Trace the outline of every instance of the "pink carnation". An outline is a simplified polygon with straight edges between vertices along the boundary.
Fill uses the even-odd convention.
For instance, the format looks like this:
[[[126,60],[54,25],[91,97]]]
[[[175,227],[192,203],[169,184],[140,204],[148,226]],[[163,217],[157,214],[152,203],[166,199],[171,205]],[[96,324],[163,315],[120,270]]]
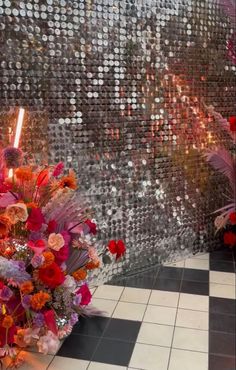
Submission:
[[[92,296],[87,284],[85,284],[80,287],[80,289],[75,293],[82,296],[80,303],[80,305],[88,305],[91,301]]]

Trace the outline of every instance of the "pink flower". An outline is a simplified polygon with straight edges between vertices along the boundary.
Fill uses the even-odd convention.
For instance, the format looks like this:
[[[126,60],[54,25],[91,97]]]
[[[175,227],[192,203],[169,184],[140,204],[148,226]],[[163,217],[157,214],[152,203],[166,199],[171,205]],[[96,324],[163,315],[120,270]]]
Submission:
[[[82,296],[80,303],[83,307],[83,305],[88,305],[91,301],[92,296],[87,284],[83,284],[85,285],[82,285],[76,293],[77,294]]]
[[[55,262],[60,265],[61,264],[66,261],[69,257],[69,247],[68,245],[64,245],[59,251],[53,251],[55,258]]]
[[[52,176],[57,177],[62,174],[62,173],[64,169],[64,164],[63,162],[59,162],[54,168],[54,170],[52,174]]]
[[[55,312],[51,309],[52,310],[48,310],[44,312],[44,316],[45,324],[47,325],[48,329],[52,331],[56,336],[57,334],[57,327],[55,317]]]
[[[26,225],[28,230],[33,231],[38,231],[40,230],[42,226],[45,221],[44,217],[40,208],[32,208],[29,216],[27,220],[27,224]]]
[[[46,244],[45,244],[44,240],[40,240],[42,239],[35,241],[35,242],[30,240],[27,245],[28,245],[29,248],[33,250],[36,255],[38,255],[42,253],[45,249],[46,248]]]
[[[48,331],[46,335],[40,337],[39,342],[38,340],[37,344],[39,351],[40,352],[46,355],[46,354],[50,353],[51,354],[55,354],[59,348],[60,342],[58,338],[52,331]]]

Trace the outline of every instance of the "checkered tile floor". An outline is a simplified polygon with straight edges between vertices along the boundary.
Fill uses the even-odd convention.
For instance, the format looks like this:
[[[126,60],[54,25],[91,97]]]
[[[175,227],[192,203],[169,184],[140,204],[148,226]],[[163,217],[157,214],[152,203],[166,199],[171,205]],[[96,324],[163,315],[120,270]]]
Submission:
[[[81,320],[74,330],[71,336],[66,339],[56,356],[45,356],[27,352],[27,364],[21,370],[33,369],[38,370],[126,370],[130,369],[165,370],[236,370],[235,340],[236,336],[235,257],[229,249],[207,254],[199,255],[174,264],[150,270],[142,274],[115,281],[97,288],[94,293],[93,304],[97,307],[107,312],[107,316]]]

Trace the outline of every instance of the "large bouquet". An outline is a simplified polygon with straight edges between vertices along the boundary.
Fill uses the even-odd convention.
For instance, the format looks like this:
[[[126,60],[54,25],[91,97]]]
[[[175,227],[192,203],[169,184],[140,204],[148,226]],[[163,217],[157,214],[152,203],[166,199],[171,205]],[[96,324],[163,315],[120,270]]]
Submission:
[[[91,213],[77,194],[77,182],[75,174],[71,169],[65,176],[63,162],[54,166],[29,164],[19,149],[11,147],[3,150],[0,162],[0,357],[8,355],[15,359],[15,345],[22,347],[37,344],[39,351],[43,353],[55,352],[59,344],[59,340],[70,333],[80,314],[86,314],[91,298],[91,294],[88,285],[90,271],[99,267],[101,254],[104,262],[110,262],[109,252],[115,255],[117,259],[125,253],[125,245],[121,240],[117,241],[111,240],[98,256],[94,243],[94,236],[96,232],[96,224],[90,219]]]
[[[232,248],[236,246],[236,116],[231,116],[228,121],[222,117],[219,113],[215,111],[213,107],[208,107],[209,111],[216,121],[228,134],[231,139],[231,148],[219,147],[209,150],[205,153],[207,161],[218,171],[227,178],[229,186],[228,191],[223,194],[227,199],[227,204],[214,212],[219,215],[215,219],[215,223],[216,231],[223,230],[223,234],[224,244]]]

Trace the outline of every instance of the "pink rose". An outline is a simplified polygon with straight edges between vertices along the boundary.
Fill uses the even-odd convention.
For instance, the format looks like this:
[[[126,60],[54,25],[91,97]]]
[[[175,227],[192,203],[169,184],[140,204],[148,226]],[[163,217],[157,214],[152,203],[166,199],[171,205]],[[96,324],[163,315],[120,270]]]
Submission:
[[[80,303],[80,305],[88,305],[91,301],[92,295],[89,289],[87,284],[83,284],[85,285],[82,285],[76,293],[77,294],[82,296]]]

